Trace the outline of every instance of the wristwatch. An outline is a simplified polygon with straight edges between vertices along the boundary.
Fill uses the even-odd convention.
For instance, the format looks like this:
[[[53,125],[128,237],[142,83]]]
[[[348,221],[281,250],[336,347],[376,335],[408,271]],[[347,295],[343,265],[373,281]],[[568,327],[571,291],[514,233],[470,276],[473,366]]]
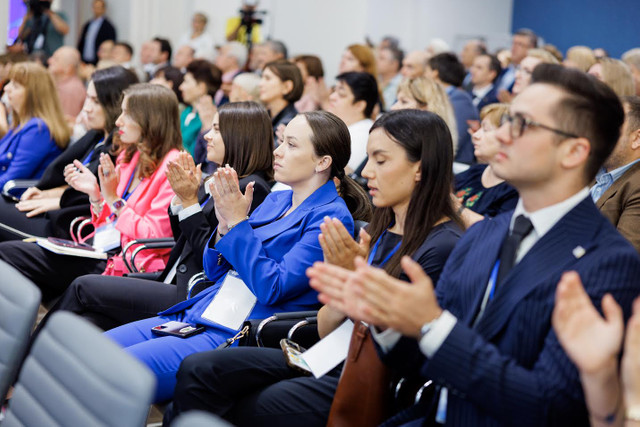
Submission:
[[[125,206],[125,202],[123,199],[119,198],[120,199],[115,200],[112,204],[113,211],[117,211],[121,209]]]

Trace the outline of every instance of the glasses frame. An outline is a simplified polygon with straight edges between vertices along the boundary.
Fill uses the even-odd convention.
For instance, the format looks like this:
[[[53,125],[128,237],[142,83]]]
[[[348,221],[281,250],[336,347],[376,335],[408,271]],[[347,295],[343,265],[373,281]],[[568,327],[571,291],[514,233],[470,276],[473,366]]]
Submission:
[[[500,122],[501,126],[508,122],[510,127],[510,134],[513,139],[519,138],[523,135],[527,128],[536,127],[550,131],[568,138],[579,138],[579,136],[575,134],[551,127],[530,119],[519,113],[511,114],[507,113],[502,115]],[[521,126],[514,126],[514,120],[521,120]]]

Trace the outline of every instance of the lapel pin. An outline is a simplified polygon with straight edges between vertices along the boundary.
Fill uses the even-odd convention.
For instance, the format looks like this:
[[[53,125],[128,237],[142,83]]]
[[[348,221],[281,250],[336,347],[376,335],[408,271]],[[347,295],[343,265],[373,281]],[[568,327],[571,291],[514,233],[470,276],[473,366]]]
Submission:
[[[578,246],[574,248],[572,252],[574,256],[578,259],[582,257],[586,252],[586,251],[582,246]]]

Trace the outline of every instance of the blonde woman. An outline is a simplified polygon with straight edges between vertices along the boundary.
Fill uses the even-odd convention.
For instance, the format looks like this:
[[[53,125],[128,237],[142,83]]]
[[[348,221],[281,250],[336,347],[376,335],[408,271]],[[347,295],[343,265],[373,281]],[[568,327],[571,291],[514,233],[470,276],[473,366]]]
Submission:
[[[4,111],[0,111],[0,131],[7,133],[0,141],[0,189],[8,181],[14,179],[39,179],[48,165],[66,148],[70,137],[70,129],[65,121],[56,89],[52,79],[46,69],[39,64],[26,62],[16,64],[12,67],[5,91],[8,97],[12,118],[11,126],[4,119]]]
[[[512,91],[514,95],[518,94],[526,87],[530,84],[532,74],[535,67],[541,63],[545,63],[560,64],[556,57],[546,50],[539,48],[529,50],[526,57],[521,62],[516,70],[515,81]]]
[[[593,50],[588,47],[584,46],[572,46],[567,52],[566,58],[563,62],[564,67],[574,68],[578,69],[586,73],[592,65],[596,63],[596,58],[593,52]]]
[[[435,113],[441,117],[447,125],[451,133],[455,153],[458,147],[458,131],[454,111],[447,95],[443,87],[434,80],[425,76],[409,79],[404,79],[398,88],[396,103],[391,108],[391,110],[410,109],[418,109],[428,111]]]
[[[604,58],[589,68],[589,73],[605,83],[620,97],[631,96],[635,95],[635,84],[630,67],[622,61],[610,58]]]

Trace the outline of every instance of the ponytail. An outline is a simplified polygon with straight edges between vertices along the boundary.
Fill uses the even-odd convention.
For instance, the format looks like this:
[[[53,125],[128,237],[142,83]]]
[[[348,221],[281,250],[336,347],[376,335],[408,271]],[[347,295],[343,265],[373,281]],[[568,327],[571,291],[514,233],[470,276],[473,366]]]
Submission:
[[[357,220],[369,222],[372,216],[372,206],[368,196],[362,187],[355,182],[351,177],[345,175],[344,170],[341,171],[342,178],[338,175],[336,175],[340,182],[338,190],[340,195],[345,202],[354,219]]]

